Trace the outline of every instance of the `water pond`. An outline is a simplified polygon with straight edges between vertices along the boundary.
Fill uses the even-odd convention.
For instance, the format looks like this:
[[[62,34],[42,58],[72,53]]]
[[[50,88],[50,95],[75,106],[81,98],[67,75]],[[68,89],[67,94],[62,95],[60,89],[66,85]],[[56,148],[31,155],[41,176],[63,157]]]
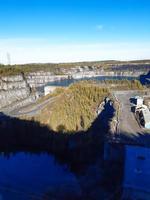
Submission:
[[[1,153],[0,158],[0,200],[28,200],[33,199],[42,200],[46,199],[50,195],[49,193],[56,195],[56,190],[61,192],[64,191],[77,194],[80,193],[80,188],[77,180],[75,175],[68,170],[67,166],[58,164],[53,156],[45,153],[37,154],[19,152],[15,154],[8,154]]]

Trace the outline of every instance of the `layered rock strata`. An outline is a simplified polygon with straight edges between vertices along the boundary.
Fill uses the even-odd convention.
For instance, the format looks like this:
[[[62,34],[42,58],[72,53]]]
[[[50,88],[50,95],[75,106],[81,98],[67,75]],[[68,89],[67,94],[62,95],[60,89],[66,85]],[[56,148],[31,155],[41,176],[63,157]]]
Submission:
[[[19,74],[21,75],[12,76],[0,77],[0,109],[4,108],[5,107],[14,107],[16,104],[16,109],[18,104],[19,107],[20,106],[24,106],[29,103],[30,103],[38,98],[38,96],[37,94],[32,92],[31,88],[23,74]]]

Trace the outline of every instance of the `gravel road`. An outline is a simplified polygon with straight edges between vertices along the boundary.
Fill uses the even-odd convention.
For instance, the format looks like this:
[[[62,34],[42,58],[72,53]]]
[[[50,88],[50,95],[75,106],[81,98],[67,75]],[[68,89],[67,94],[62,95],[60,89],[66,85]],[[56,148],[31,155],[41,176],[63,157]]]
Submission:
[[[122,134],[122,133],[126,135],[126,136],[133,137],[144,133],[144,129],[140,127],[138,123],[135,118],[134,113],[131,112],[130,98],[134,96],[139,95],[139,92],[133,91],[116,91],[113,93],[117,100],[118,100],[120,107],[119,117],[118,132]]]
[[[31,117],[37,115],[47,104],[52,103],[55,99],[57,97],[49,97],[51,98],[47,99],[42,102],[34,104],[32,104],[29,106],[24,107],[19,109],[16,109],[12,111],[7,113],[6,111],[6,114],[10,116],[15,117],[23,116],[23,115],[27,117]]]

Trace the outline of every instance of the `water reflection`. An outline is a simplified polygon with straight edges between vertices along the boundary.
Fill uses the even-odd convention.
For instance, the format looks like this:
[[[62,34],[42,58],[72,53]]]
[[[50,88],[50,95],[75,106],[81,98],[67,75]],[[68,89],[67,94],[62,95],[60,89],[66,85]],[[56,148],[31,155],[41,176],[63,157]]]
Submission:
[[[7,155],[3,154],[0,155],[0,191],[1,197],[0,199],[5,200],[16,200],[39,199],[45,199],[49,192],[55,191],[57,188],[62,187],[67,189],[69,185],[72,186],[68,189],[73,188],[73,192],[77,194],[80,193],[80,188],[77,180],[74,174],[69,171],[66,165],[59,165],[53,156],[45,153],[40,154],[29,154],[21,152],[20,153]]]
[[[2,115],[2,122],[0,125],[0,148],[1,152],[0,159],[0,188],[1,198],[4,200],[34,200],[38,199],[51,200],[93,200],[106,199],[115,190],[118,183],[115,178],[110,178],[110,174],[109,176],[110,183],[108,183],[107,170],[104,166],[103,157],[103,143],[105,134],[109,131],[109,123],[114,113],[114,109],[108,100],[105,105],[103,110],[95,120],[86,132],[83,131],[70,134],[57,133],[49,129],[49,128],[34,121],[21,120]],[[118,174],[118,167],[116,172],[112,172],[111,174]]]
[[[71,78],[69,79],[64,79],[51,82],[49,82],[45,85],[48,86],[59,86],[66,87],[73,83],[75,83],[79,81],[86,80],[93,80],[99,82],[97,83],[107,80],[133,80],[137,79],[137,80],[140,78],[136,77],[120,76],[99,76],[95,77],[88,77],[76,79]],[[38,91],[43,93],[44,91],[44,86],[39,87],[37,89]]]
[[[83,80],[94,80],[98,82],[108,80],[131,80],[138,79],[137,77],[133,77],[121,76],[99,76],[95,77],[89,77],[77,79],[67,79],[51,82],[46,85],[64,86],[68,86],[73,83]]]

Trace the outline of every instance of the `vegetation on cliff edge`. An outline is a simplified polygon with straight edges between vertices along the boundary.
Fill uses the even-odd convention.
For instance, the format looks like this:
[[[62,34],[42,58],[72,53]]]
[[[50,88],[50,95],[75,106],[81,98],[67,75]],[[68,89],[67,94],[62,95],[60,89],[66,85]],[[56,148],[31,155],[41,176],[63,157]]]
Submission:
[[[91,125],[97,115],[96,111],[101,103],[104,99],[105,97],[109,96],[109,91],[107,88],[98,86],[87,81],[83,81],[75,84],[72,84],[69,88],[64,90],[57,98],[55,102],[52,104],[50,108],[46,107],[37,118],[40,122],[45,124],[45,122],[54,130],[60,132],[73,132],[83,130],[87,130]]]

